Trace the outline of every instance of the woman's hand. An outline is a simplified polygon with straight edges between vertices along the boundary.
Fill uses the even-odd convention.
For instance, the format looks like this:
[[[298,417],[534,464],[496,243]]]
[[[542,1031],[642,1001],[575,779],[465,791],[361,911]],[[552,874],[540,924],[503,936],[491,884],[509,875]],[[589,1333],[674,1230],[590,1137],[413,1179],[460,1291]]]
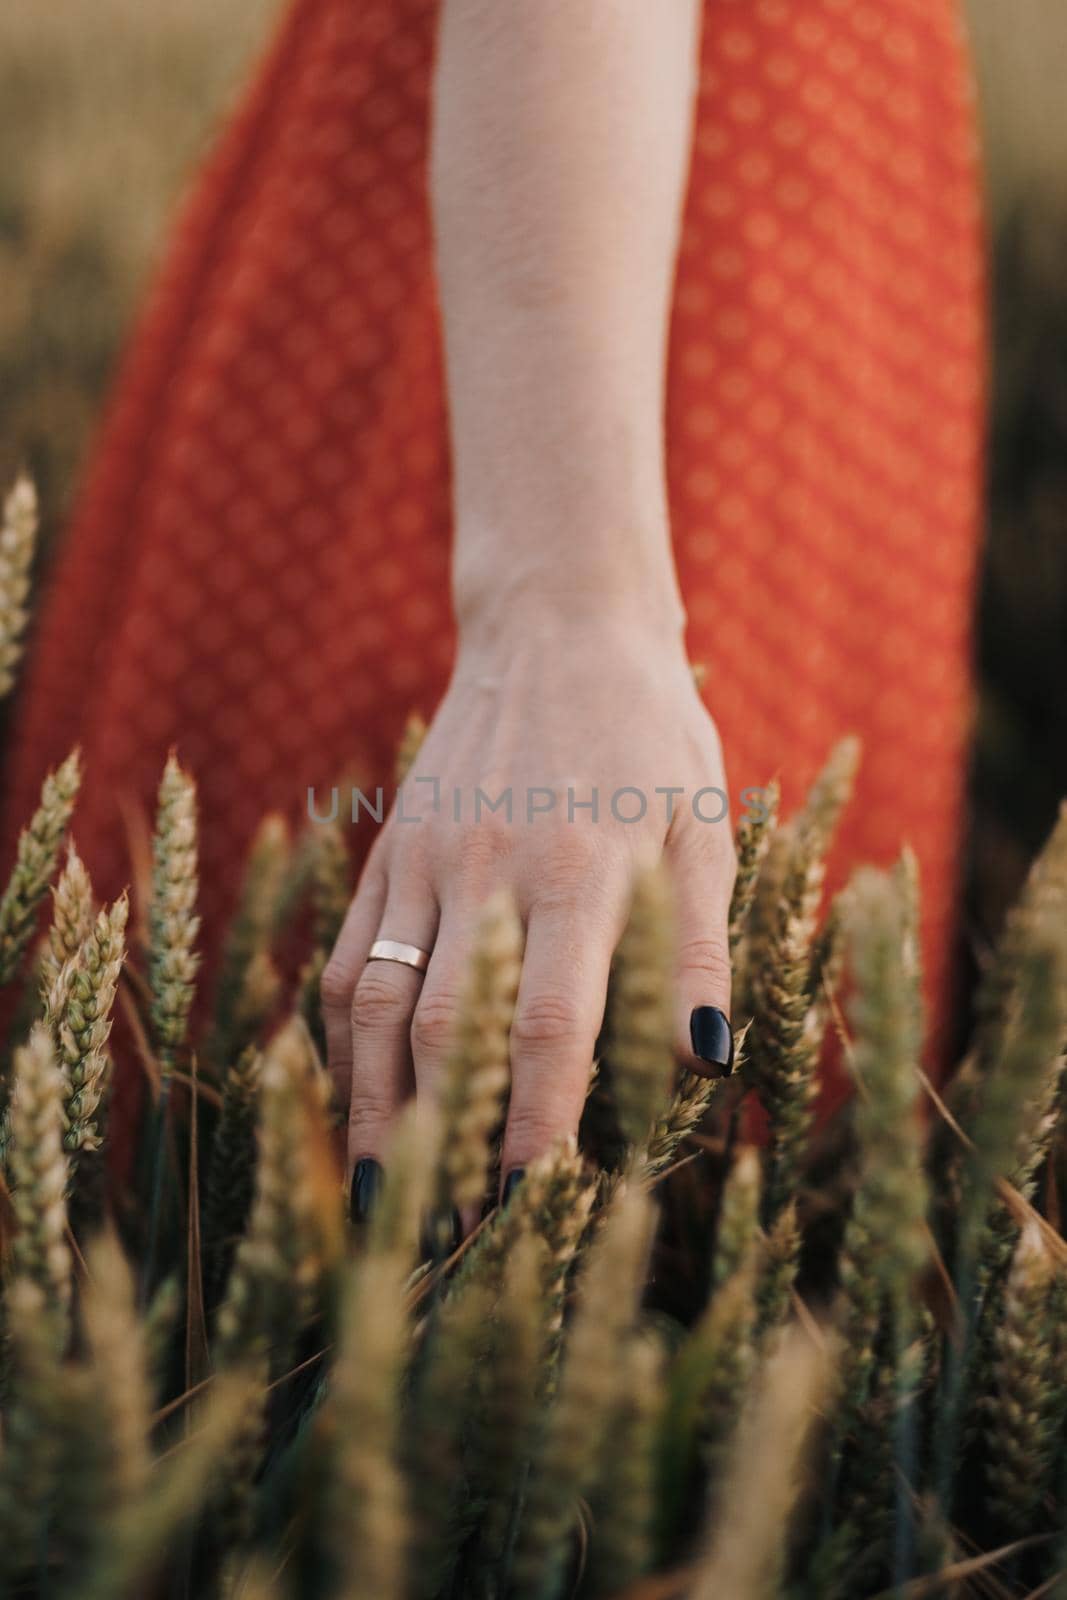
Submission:
[[[681,643],[681,608],[671,556],[663,439],[667,331],[697,77],[698,0],[656,7],[643,0],[556,0],[502,7],[499,0],[444,0],[437,48],[430,182],[452,445],[453,582],[461,644],[453,678],[404,793],[406,823],[395,809],[374,847],[323,984],[330,1062],[351,1104],[349,1158],[380,1157],[396,1109],[412,1090],[431,1097],[450,1043],[477,913],[494,886],[510,887],[525,925],[526,947],[511,1041],[511,1092],[502,1159],[504,1177],[577,1129],[635,861],[662,850],[675,874],[680,928],[678,1045],[688,1055],[690,1010],[728,1006],[727,917],[734,868],[718,736],[697,695]],[[433,952],[425,973],[367,956],[380,937]],[[512,812],[489,810],[510,791]]]
[[[720,745],[677,637],[614,612],[601,620],[561,621],[558,614],[509,617],[509,639],[463,645],[453,679],[402,793],[404,821],[395,807],[372,850],[322,985],[330,1063],[342,1099],[350,1103],[348,1161],[381,1156],[399,1106],[412,1092],[432,1098],[450,1044],[477,918],[485,899],[497,885],[510,887],[525,927],[526,945],[511,1041],[512,1082],[502,1157],[504,1177],[577,1130],[604,1008],[610,961],[624,923],[635,863],[663,851],[674,876],[678,922],[678,1050],[692,1065],[689,1014],[698,1006],[729,1008],[727,917],[735,867]],[[382,937],[432,952],[426,975],[391,961],[366,962],[372,942]]]

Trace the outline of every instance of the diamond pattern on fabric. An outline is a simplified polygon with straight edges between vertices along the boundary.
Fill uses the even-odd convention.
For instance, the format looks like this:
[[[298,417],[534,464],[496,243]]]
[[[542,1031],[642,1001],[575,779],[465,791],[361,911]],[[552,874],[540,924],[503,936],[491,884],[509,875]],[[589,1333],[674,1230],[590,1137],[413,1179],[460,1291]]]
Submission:
[[[446,426],[426,195],[427,121],[436,0],[298,0],[181,213],[169,253],[135,333],[40,621],[18,715],[3,834],[9,857],[44,770],[80,740],[88,775],[76,832],[100,893],[114,894],[128,878],[124,813],[149,806],[170,745],[196,775],[202,798],[205,943],[209,967],[248,837],[267,808],[301,815],[307,784],[327,784],[351,764],[386,775],[406,713],[431,710],[446,681],[454,642],[448,600],[449,490]],[[671,335],[668,444],[673,526],[693,659],[708,663],[707,696],[723,736],[733,791],[779,772],[794,803],[837,736],[855,729],[866,744],[859,794],[834,864],[835,883],[856,859],[890,860],[909,839],[922,863],[928,996],[937,1013],[944,993],[970,704],[970,618],[977,539],[985,376],[984,294],[974,104],[955,6],[940,0],[706,0],[698,114]]]

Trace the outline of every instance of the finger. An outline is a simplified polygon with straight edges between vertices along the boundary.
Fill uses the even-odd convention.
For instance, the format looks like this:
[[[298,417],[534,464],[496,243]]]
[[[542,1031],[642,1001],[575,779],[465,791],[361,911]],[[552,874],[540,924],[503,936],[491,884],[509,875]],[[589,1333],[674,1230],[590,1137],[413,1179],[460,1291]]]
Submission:
[[[356,981],[351,1011],[352,1063],[348,1148],[349,1171],[363,1156],[380,1160],[399,1106],[409,1098],[413,1084],[410,1045],[411,1019],[424,974],[397,961],[367,959]],[[389,939],[429,952],[433,949],[438,918],[437,904],[428,885],[405,884],[402,888],[392,879],[375,939]]]
[[[442,1069],[454,1043],[477,915],[477,905],[466,894],[458,899],[446,899],[442,907],[435,945],[411,1022],[411,1047],[416,1093],[420,1102],[437,1105]]]
[[[512,1084],[501,1162],[504,1189],[511,1175],[551,1149],[561,1137],[576,1135],[588,1088],[596,1039],[603,1019],[611,955],[620,931],[622,895],[612,910],[605,903],[573,910],[531,911],[516,1010],[510,1037]]]
[[[386,899],[387,880],[378,855],[372,854],[367,863],[345,917],[343,925],[320,981],[320,994],[327,1049],[327,1063],[333,1082],[337,1104],[348,1110],[352,1062],[352,1005],[355,986],[380,923]]]
[[[729,1022],[731,981],[728,938],[728,919],[735,869],[732,841],[725,824],[691,825],[668,843],[666,857],[674,876],[678,931],[677,1032],[679,1055],[690,1069],[705,1076],[728,1076],[733,1064],[733,1040]]]

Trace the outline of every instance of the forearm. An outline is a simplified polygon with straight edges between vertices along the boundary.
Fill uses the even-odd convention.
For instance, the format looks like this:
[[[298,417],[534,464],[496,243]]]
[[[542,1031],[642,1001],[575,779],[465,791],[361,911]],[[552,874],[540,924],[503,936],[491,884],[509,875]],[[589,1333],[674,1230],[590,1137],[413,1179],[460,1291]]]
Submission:
[[[432,193],[446,353],[455,486],[455,594],[461,628],[499,601],[535,597],[552,605],[640,605],[677,627],[680,609],[670,552],[663,459],[665,346],[691,126],[697,31],[696,0],[653,6],[647,0],[445,0],[435,87]]]

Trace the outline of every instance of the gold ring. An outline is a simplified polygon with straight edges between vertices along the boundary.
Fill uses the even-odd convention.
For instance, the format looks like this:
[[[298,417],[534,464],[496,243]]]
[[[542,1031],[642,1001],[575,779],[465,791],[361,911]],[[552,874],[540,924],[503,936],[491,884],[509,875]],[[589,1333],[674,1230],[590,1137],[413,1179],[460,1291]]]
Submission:
[[[377,960],[390,961],[408,966],[420,972],[426,972],[430,958],[429,953],[413,945],[387,939],[381,939],[372,944],[367,960]]]

